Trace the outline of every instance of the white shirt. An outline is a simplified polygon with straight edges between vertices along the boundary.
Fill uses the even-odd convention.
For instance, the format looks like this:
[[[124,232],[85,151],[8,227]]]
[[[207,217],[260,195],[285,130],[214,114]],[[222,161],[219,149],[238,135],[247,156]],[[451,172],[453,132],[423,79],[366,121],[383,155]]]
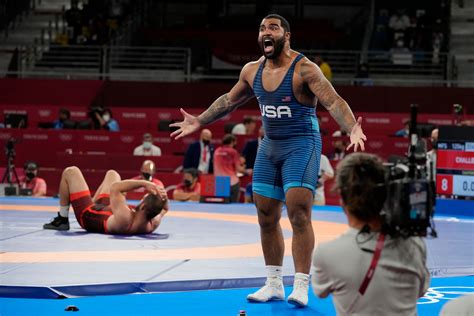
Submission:
[[[235,135],[247,135],[245,125],[243,123],[239,123],[234,126],[231,133]]]
[[[145,149],[144,150],[143,145],[137,146],[134,150],[133,155],[136,156],[161,156],[161,150],[158,146],[152,145],[150,149]]]
[[[321,154],[319,176],[321,178],[322,174],[326,174],[331,177],[335,176],[334,175],[334,170],[331,165],[329,159],[323,154]],[[314,197],[314,201],[318,201],[322,203],[323,204],[325,204],[324,183],[324,181],[319,180],[322,185],[316,189]]]
[[[209,172],[209,168],[211,156],[209,155],[211,155],[210,151],[209,146],[204,146],[203,142],[201,140],[200,142],[200,157],[198,169],[201,173],[206,174],[210,173]],[[206,151],[206,161],[204,161],[204,151]]]
[[[387,236],[377,265],[372,279],[364,295],[359,294],[358,290],[364,279],[373,257],[373,251],[379,235],[372,232],[372,238],[367,234],[360,234],[357,238],[358,230],[350,227],[347,232],[332,241],[321,243],[313,253],[312,274],[312,286],[315,294],[323,298],[332,293],[337,315],[416,315],[417,311],[416,306],[418,298],[424,295],[430,284],[430,275],[426,265],[427,256],[425,241],[419,237],[413,237],[406,239],[401,238],[393,239]]]

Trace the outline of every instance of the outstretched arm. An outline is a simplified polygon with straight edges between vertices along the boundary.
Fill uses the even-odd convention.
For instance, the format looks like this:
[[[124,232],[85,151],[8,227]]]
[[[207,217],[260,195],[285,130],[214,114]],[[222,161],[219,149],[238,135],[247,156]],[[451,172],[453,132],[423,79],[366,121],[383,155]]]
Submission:
[[[357,121],[356,121],[352,111],[346,101],[338,95],[329,81],[325,77],[317,65],[309,61],[304,61],[301,65],[300,73],[302,78],[308,85],[310,89],[317,97],[323,106],[325,107],[340,126],[342,130],[350,134],[351,143],[348,148],[354,146],[354,151],[356,151],[360,145],[361,150],[365,150],[364,143],[366,137],[363,133],[361,126],[362,119],[360,116]]]
[[[247,79],[250,72],[250,65],[246,64],[242,70],[240,75],[239,80],[229,92],[221,96],[210,105],[208,109],[207,109],[197,117],[192,115],[181,109],[180,110],[184,117],[184,121],[170,124],[171,127],[177,127],[179,128],[170,135],[178,139],[194,132],[204,125],[209,124],[223,117],[234,110],[241,105],[245,103],[254,96]]]

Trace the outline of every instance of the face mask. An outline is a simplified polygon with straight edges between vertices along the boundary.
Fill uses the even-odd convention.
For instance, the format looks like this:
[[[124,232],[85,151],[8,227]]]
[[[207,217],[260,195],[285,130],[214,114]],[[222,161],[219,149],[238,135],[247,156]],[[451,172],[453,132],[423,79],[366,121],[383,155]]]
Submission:
[[[149,180],[149,182],[152,178],[152,175],[149,173],[142,172],[142,175],[145,180]]]
[[[105,114],[101,117],[106,121],[109,121],[110,119],[110,115],[109,114]]]
[[[202,141],[205,146],[208,146],[210,143],[210,141],[208,140],[204,140]]]
[[[143,142],[143,148],[146,149],[150,149],[152,147],[152,143],[148,141],[144,141],[146,142]]]
[[[186,187],[190,187],[192,185],[192,181],[187,179],[184,180],[184,184]]]
[[[432,141],[432,147],[433,149],[437,149],[437,144],[439,143],[435,140],[436,141]]]
[[[35,177],[35,173],[31,172],[26,172],[26,177],[30,178],[28,179],[33,179]]]

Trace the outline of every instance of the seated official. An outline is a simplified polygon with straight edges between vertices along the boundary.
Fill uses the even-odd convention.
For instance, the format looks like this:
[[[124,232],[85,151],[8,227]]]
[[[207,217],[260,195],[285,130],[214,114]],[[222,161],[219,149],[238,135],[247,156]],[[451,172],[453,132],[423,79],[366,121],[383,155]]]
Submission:
[[[190,168],[183,171],[183,182],[177,185],[177,186],[173,193],[173,199],[179,201],[199,201],[200,197],[201,186],[198,180],[198,170],[194,168]]]
[[[374,255],[375,246],[379,241],[383,221],[380,214],[386,198],[385,171],[381,161],[377,156],[363,153],[356,153],[348,156],[337,166],[336,177],[336,187],[340,193],[344,212],[348,220],[349,230],[334,240],[320,244],[313,254],[312,273],[312,286],[315,294],[323,299],[332,293],[337,315],[416,315],[417,311],[416,306],[418,298],[424,295],[429,286],[430,275],[426,265],[426,245],[421,237],[397,238],[386,236],[382,248],[380,257],[375,266],[375,270],[368,284],[363,285]]]

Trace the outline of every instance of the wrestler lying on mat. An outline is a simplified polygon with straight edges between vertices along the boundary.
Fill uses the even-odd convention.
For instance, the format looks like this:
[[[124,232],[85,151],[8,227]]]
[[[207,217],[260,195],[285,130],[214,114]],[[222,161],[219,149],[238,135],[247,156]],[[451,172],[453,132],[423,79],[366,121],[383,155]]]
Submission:
[[[69,222],[68,217],[69,205],[72,204],[76,218],[82,228],[89,232],[109,234],[145,234],[152,233],[160,224],[163,217],[168,212],[168,201],[165,189],[145,180],[122,180],[119,174],[113,170],[107,171],[104,179],[93,197],[91,197],[89,188],[80,169],[76,167],[68,167],[63,171],[59,189],[60,201],[60,210],[57,217],[43,226],[44,229],[63,230],[69,230]],[[148,193],[135,208],[128,205],[125,196],[126,192],[136,189],[143,186]]]

